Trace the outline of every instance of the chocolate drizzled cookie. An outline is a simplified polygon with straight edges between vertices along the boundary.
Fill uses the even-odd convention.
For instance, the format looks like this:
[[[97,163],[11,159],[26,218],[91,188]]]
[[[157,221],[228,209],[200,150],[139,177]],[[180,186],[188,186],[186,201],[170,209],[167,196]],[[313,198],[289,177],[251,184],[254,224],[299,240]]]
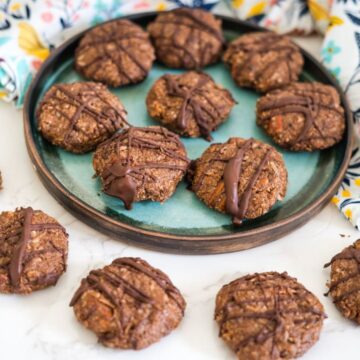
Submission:
[[[167,74],[158,79],[148,93],[146,101],[148,111],[150,116],[158,120],[165,126],[177,133],[183,136],[197,137],[201,136],[208,140],[212,140],[210,132],[215,130],[220,124],[226,120],[232,108],[236,103],[229,91],[216,84],[210,76],[205,73],[199,72],[191,71],[180,75],[175,75]]]
[[[130,127],[99,146],[94,154],[93,165],[97,176],[101,178],[103,185],[103,191],[108,195],[117,197],[124,202],[126,209],[130,210],[133,202],[148,200],[163,202],[171,196],[186,172],[189,161],[187,157],[185,148],[177,135],[164,128],[156,126],[142,128]]]
[[[325,267],[331,266],[330,282],[328,283],[329,289],[328,294],[330,294],[333,299],[334,303],[344,317],[355,321],[360,324],[360,240],[357,240],[354,244],[344,249],[340,253],[333,257],[329,263],[325,264]]]
[[[128,126],[126,118],[126,111],[118,98],[114,95],[103,85],[99,83],[87,82],[77,82],[66,84],[57,84],[51,87],[44,97],[37,110],[38,127],[44,137],[53,144],[75,153],[84,153],[92,150],[100,143],[109,138],[119,129]]]
[[[68,236],[64,228],[54,219],[41,211],[29,207],[17,209],[13,212],[4,212],[0,214],[0,293],[12,293],[27,294],[47,287],[55,284],[66,269],[66,265],[68,249]]]
[[[230,67],[231,74],[235,82],[240,86],[253,88],[260,92],[265,92],[282,87],[298,80],[299,75],[302,69],[304,61],[299,48],[288,37],[269,32],[256,32],[241,36],[231,42],[223,57],[224,62]]]
[[[87,277],[82,280],[80,288],[76,292],[70,304],[74,309],[75,314],[79,322],[97,334],[100,342],[107,347],[127,349],[142,349],[158,341],[163,337],[167,335],[178,326],[184,315],[186,304],[180,292],[163,272],[150,266],[146,261],[138,258],[118,258],[109,265],[101,269],[91,271]]]
[[[310,151],[328,148],[339,142],[343,137],[345,126],[344,110],[341,105],[339,95],[334,87],[315,82],[313,83],[294,83],[280,90],[275,90],[260,98],[257,103],[257,122],[278,145],[293,151]]]
[[[153,48],[148,35],[141,27],[126,19],[122,19],[103,24],[88,31],[81,40],[75,52],[75,69],[89,79],[102,82],[113,87],[117,87],[140,82],[146,78],[151,68],[155,57]]]
[[[221,27],[221,21],[217,19],[210,13],[200,9],[181,8],[172,11],[160,13],[154,22],[150,23],[147,28],[156,50],[156,57],[167,66],[173,68],[199,69],[219,60],[224,42]]]
[[[219,292],[216,299],[215,319],[220,327],[219,335],[236,354],[239,360],[255,360],[264,359],[268,360],[295,359],[303,354],[318,341],[325,316],[323,307],[317,298],[295,279],[286,274],[288,273],[266,272],[242,277],[224,286]]]
[[[254,139],[230,138],[225,144],[214,144],[209,147],[198,160],[192,163],[191,188],[200,199],[209,207],[232,216],[234,225],[240,225],[244,219],[252,219],[267,213],[277,200],[282,200],[285,196],[287,184],[287,172],[281,155],[272,147]]]

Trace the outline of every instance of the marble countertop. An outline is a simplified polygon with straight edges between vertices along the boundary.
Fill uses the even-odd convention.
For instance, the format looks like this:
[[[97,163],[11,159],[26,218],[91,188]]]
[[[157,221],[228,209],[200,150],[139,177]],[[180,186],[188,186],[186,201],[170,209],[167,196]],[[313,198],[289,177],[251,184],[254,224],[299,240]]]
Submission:
[[[194,359],[199,360],[231,359],[235,358],[218,337],[218,328],[213,319],[215,295],[222,285],[245,274],[273,270],[286,272],[295,277],[320,298],[329,317],[326,321],[319,342],[303,356],[303,360],[328,359],[359,359],[360,352],[359,347],[360,328],[340,316],[329,298],[323,297],[330,271],[322,266],[336,253],[357,239],[359,235],[337,210],[334,206],[329,204],[323,211],[302,228],[279,240],[261,247],[237,253],[207,256],[189,256],[166,254],[146,250],[115,241],[83,224],[68,213],[49,195],[35,173],[27,153],[23,137],[21,112],[6,104],[0,104],[0,168],[3,174],[4,190],[0,192],[0,211],[13,209],[19,206],[30,206],[43,210],[58,219],[67,229],[70,236],[68,269],[55,287],[35,293],[30,296],[0,295],[0,359],[55,360],[79,359],[128,360]],[[140,352],[107,349],[98,344],[95,336],[77,323],[72,310],[68,305],[71,298],[80,281],[92,268],[101,267],[120,256],[140,256],[168,274],[184,295],[188,304],[185,318],[178,329],[158,343]],[[300,42],[318,57],[321,39],[314,37]]]

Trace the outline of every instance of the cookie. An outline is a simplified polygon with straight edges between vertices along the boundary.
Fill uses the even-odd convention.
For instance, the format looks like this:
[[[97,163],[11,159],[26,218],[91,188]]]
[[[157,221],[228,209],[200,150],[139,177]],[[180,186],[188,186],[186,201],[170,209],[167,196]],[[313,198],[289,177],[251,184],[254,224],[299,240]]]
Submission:
[[[248,87],[260,92],[267,92],[274,89],[282,87],[298,80],[304,61],[302,55],[298,46],[287,37],[270,32],[256,32],[244,35],[231,42],[224,54],[223,59],[230,69],[231,75],[236,83],[241,87]]]
[[[115,87],[138,83],[144,80],[151,69],[155,57],[153,48],[149,39],[149,35],[139,26],[128,20],[122,19],[103,24],[88,31],[81,40],[75,52],[75,69],[84,76],[89,79],[102,82],[110,86]]]
[[[325,316],[323,307],[316,296],[309,291],[294,278],[290,277],[287,273],[265,272],[242,277],[224,286],[217,295],[216,301],[215,318],[220,328],[219,335],[236,354],[239,360],[268,360],[293,359],[301,356],[318,341]]]
[[[34,210],[30,207],[17,209],[12,212],[4,212],[0,213],[0,293],[9,293],[28,294],[33,292],[56,284],[60,276],[65,272],[68,252],[68,235],[63,227],[53,218],[39,210]]]
[[[240,225],[244,219],[253,219],[266,214],[276,202],[284,198],[287,186],[287,171],[281,154],[272,147],[254,139],[231,138],[225,143],[212,144],[202,155],[199,159],[192,163],[188,179],[191,183],[191,188],[195,193],[207,206],[220,212],[226,213],[232,216],[234,225]]]
[[[217,19],[209,12],[199,9],[181,8],[172,11],[160,13],[155,20],[155,21],[149,24],[147,29],[153,42],[156,52],[156,58],[170,68],[199,69],[216,62],[220,59],[224,41],[221,26],[221,20]]]
[[[118,98],[114,95],[103,85],[99,83],[87,82],[77,82],[66,84],[57,84],[51,87],[44,97],[37,110],[38,127],[44,138],[53,144],[75,153],[84,153],[92,150],[100,143],[111,137],[118,129],[128,126],[126,118],[126,111]]]
[[[329,293],[333,299],[334,303],[343,316],[360,324],[360,240],[357,240],[354,244],[346,248],[341,252],[332,258],[331,261],[323,266],[326,267],[331,266],[330,282],[328,283],[329,289],[328,295]]]
[[[96,175],[100,177],[103,185],[103,191],[107,194],[118,198],[122,200],[127,210],[131,210],[133,202],[148,200],[163,202],[171,196],[186,172],[189,161],[187,157],[185,148],[177,135],[158,125],[144,128],[131,127],[117,134],[111,139],[100,145],[94,154],[93,163]]]
[[[118,258],[109,265],[101,269],[91,271],[87,277],[83,279],[70,304],[73,308],[78,321],[97,335],[101,344],[108,347],[126,349],[142,349],[158,341],[177,327],[183,318],[186,305],[184,298],[168,277],[161,271],[154,268],[145,261],[139,258]]]
[[[257,124],[264,129],[267,134],[280,146],[293,151],[311,151],[325,149],[334,145],[342,139],[345,128],[345,123],[344,110],[340,104],[340,98],[335,88],[331,86],[315,82],[313,83],[294,83],[280,90],[275,90],[262,97],[258,100],[256,108],[257,116]]]
[[[180,75],[175,75],[167,74],[158,79],[153,86],[147,96],[146,102],[149,115],[171,130],[183,136],[193,137],[197,137],[201,136],[208,140],[212,139],[210,133],[226,120],[236,102],[229,91],[216,84],[210,76],[201,72],[190,71]]]

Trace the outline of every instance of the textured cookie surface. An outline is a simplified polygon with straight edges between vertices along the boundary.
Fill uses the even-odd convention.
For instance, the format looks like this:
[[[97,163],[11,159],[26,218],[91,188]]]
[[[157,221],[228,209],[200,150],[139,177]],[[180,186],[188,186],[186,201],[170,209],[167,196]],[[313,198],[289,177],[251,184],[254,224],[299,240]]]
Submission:
[[[145,79],[152,66],[155,57],[153,48],[148,35],[141,27],[128,20],[117,20],[96,27],[87,32],[81,40],[79,45],[75,53],[75,69],[86,77],[92,80],[99,81],[111,86],[116,87],[140,82]]]
[[[219,335],[236,354],[239,360],[268,360],[293,359],[301,356],[318,340],[325,316],[323,307],[317,298],[295,279],[285,273],[267,272],[242,277],[224,286],[219,292],[216,299],[215,319],[219,325],[220,329]]]
[[[191,71],[181,75],[164,75],[159,79],[155,83],[148,94],[146,102],[148,111],[150,116],[158,120],[165,126],[177,133],[184,136],[197,137],[202,136],[207,139],[211,140],[210,132],[216,129],[220,124],[226,120],[235,102],[230,92],[215,83],[209,75],[199,72]]]
[[[133,127],[125,130],[99,146],[94,154],[93,163],[96,175],[100,177],[103,184],[103,190],[106,194],[117,197],[123,201],[127,209],[131,209],[132,203],[137,201],[148,200],[163,202],[173,194],[177,185],[183,177],[187,169],[189,161],[187,158],[186,151],[178,136],[165,128],[157,126],[138,128]]]
[[[117,130],[128,125],[126,118],[126,112],[123,106],[117,97],[110,92],[105,86],[99,83],[87,82],[77,82],[66,84],[57,84],[51,87],[44,97],[37,110],[38,127],[44,137],[53,144],[75,153],[84,153],[92,150],[100,143],[111,137]]]
[[[345,126],[344,110],[340,104],[340,99],[336,89],[331,86],[314,82],[316,83],[294,83],[280,90],[275,90],[260,98],[257,103],[257,124],[263,128],[270,137],[279,145],[293,151],[310,151],[324,149],[332,146],[341,140],[344,134]]]
[[[54,219],[41,211],[35,210],[31,208],[23,208],[10,212],[4,212],[0,214],[0,293],[13,293],[26,294],[54,285],[66,269],[66,265],[68,249],[68,236],[64,228]]]
[[[195,193],[207,206],[221,212],[227,213],[232,216],[234,224],[240,225],[243,219],[252,219],[267,213],[277,200],[282,200],[285,196],[287,184],[287,172],[281,155],[272,147],[254,139],[231,138],[224,144],[212,144],[199,159],[192,163],[191,168],[189,172],[190,176],[191,188]]]
[[[142,349],[158,341],[178,326],[184,315],[186,303],[179,291],[162,271],[154,268],[142,259],[136,258],[118,258],[109,265],[101,269],[91,271],[87,277],[81,281],[81,285],[75,294],[70,304],[73,308],[78,321],[97,334],[100,342],[107,347],[127,349]]]
[[[357,240],[354,244],[346,248],[341,252],[332,258],[331,260],[325,267],[331,266],[331,276],[329,284],[328,282],[329,289],[329,293],[333,299],[335,305],[343,315],[345,317],[355,321],[360,324],[360,240]]]
[[[224,61],[230,68],[231,74],[235,82],[240,86],[253,88],[260,92],[264,92],[285,86],[298,79],[303,66],[303,58],[299,49],[288,37],[269,32],[254,32],[256,33],[247,34],[240,37],[231,42],[223,57]]]
[[[156,57],[167,66],[173,68],[198,69],[215,62],[219,60],[223,46],[224,41],[221,28],[221,21],[217,19],[209,12],[199,9],[180,8],[169,12],[160,13],[154,22],[150,23],[148,27],[148,31],[155,47],[156,51]]]

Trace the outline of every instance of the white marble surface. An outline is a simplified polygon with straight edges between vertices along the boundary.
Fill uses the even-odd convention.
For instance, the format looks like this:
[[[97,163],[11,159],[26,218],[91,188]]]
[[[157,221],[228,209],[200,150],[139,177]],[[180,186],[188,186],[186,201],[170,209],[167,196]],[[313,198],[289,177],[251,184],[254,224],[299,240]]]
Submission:
[[[320,340],[303,358],[307,360],[324,359],[360,359],[359,345],[360,329],[340,316],[329,299],[323,296],[329,272],[321,267],[335,254],[360,236],[332,205],[328,205],[324,210],[305,226],[280,240],[261,247],[233,254],[206,256],[186,256],[165,254],[144,250],[115,241],[86,226],[65,211],[47,192],[37,177],[27,154],[23,137],[21,113],[9,105],[0,104],[0,168],[3,172],[4,189],[0,194],[0,210],[11,210],[18,206],[31,206],[45,211],[59,220],[67,229],[70,235],[69,263],[68,270],[56,287],[26,296],[0,295],[0,359],[57,360],[97,360],[124,359],[129,360],[194,359],[199,360],[234,359],[233,355],[217,336],[217,327],[213,319],[214,299],[217,292],[223,284],[248,273],[273,270],[286,271],[296,277],[321,299],[328,315]],[[98,345],[94,336],[78,324],[68,303],[81,278],[92,268],[101,267],[118,256],[140,256],[166,272],[183,293],[188,304],[185,317],[180,327],[160,342],[141,352],[111,350]],[[318,37],[302,41],[303,45],[318,55],[320,42]]]

